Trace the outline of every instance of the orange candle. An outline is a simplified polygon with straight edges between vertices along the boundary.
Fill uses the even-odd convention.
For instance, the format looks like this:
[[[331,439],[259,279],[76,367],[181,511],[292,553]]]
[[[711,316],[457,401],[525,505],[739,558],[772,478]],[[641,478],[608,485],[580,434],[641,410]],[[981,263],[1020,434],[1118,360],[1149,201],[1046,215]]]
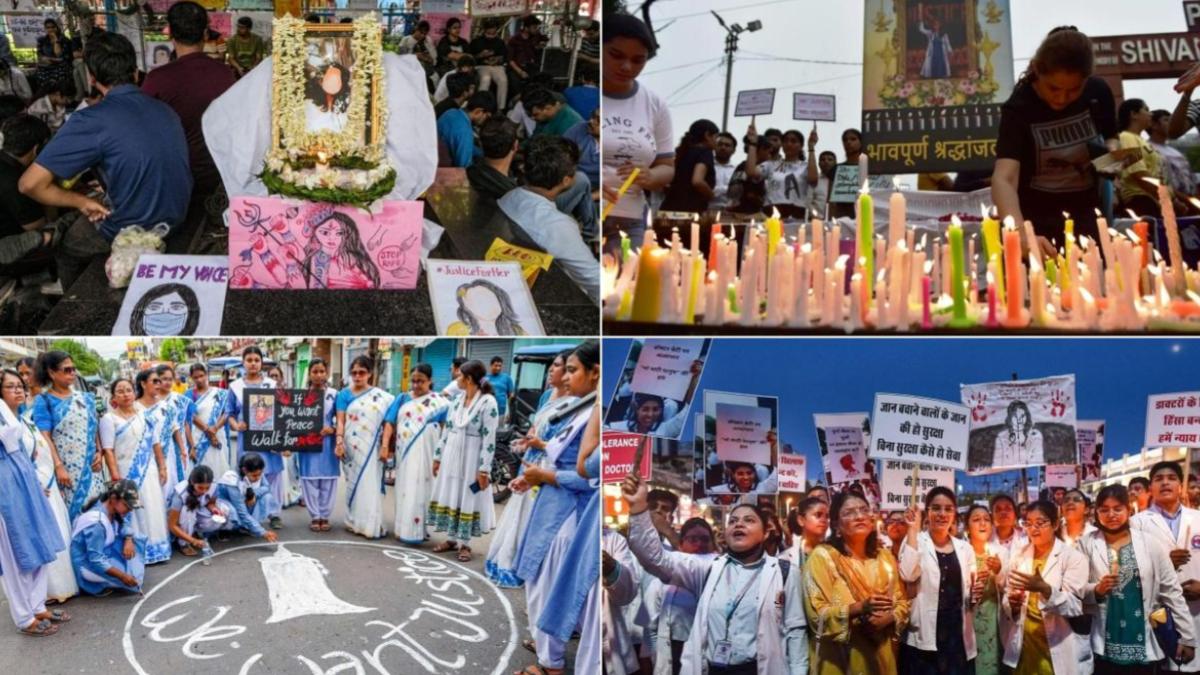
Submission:
[[[1007,309],[1004,325],[1011,328],[1016,327],[1025,327],[1028,323],[1028,316],[1024,307],[1024,289],[1022,269],[1020,236],[1011,219],[1006,217],[1003,240],[1004,252]]]
[[[1148,264],[1150,260],[1149,225],[1145,220],[1140,220],[1133,224],[1134,231],[1138,238],[1140,243],[1141,253],[1141,267],[1145,268]]]

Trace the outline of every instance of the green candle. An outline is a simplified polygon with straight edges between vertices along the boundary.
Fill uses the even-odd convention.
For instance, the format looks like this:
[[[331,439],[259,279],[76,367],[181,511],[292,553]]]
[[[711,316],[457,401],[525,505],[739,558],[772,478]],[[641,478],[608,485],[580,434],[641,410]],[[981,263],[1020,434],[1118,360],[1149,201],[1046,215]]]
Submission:
[[[1058,268],[1055,259],[1051,258],[1047,258],[1045,268],[1047,281],[1052,285],[1057,285],[1058,281]]]
[[[730,312],[735,313],[739,312],[737,301],[737,295],[735,285],[731,282],[728,286],[727,297]]]
[[[621,260],[622,264],[628,262],[631,252],[631,242],[629,237],[623,232],[621,232],[621,249],[622,255]]]
[[[863,277],[867,286],[865,310],[869,305],[873,296],[872,290],[874,279],[874,242],[873,219],[873,202],[865,184],[860,194],[858,206],[858,213],[859,223],[856,250],[856,257],[862,265]]]
[[[948,236],[951,249],[951,279],[953,304],[952,309],[952,318],[948,325],[955,328],[969,327],[974,323],[967,317],[965,291],[963,232],[959,220],[955,217],[948,229]]]

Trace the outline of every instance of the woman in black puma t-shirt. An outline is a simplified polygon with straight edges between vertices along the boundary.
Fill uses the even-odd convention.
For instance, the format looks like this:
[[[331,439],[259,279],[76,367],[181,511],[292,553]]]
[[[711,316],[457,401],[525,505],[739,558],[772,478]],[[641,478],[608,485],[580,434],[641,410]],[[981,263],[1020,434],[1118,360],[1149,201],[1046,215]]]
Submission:
[[[1042,248],[1048,254],[1064,243],[1064,211],[1075,220],[1075,236],[1097,237],[1095,210],[1101,205],[1098,179],[1090,160],[1118,147],[1114,97],[1107,83],[1093,75],[1093,55],[1089,38],[1072,27],[1055,28],[1039,47],[1029,67],[1002,109],[992,190],[1001,217],[1012,216],[1019,223],[1027,219],[1032,222]]]

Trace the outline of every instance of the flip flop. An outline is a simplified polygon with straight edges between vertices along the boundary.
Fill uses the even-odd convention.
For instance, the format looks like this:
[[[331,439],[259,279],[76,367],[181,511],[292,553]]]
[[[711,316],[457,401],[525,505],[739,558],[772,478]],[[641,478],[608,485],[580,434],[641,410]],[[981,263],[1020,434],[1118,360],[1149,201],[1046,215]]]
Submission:
[[[526,639],[521,642],[521,646],[527,650],[531,652],[536,654],[536,642],[532,639]]]
[[[186,544],[180,547],[180,553],[185,556],[190,557],[194,557],[198,555],[198,551],[194,547],[189,544]]]
[[[458,546],[455,543],[448,541],[437,544],[432,550],[432,552],[437,553],[443,553],[457,550]]]
[[[50,610],[49,612],[50,616],[46,619],[54,623],[65,623],[71,621],[72,618],[70,614],[63,610]]]
[[[319,527],[321,532],[329,532],[332,528],[328,520],[321,520]]]
[[[456,559],[460,562],[466,563],[471,561],[472,555],[470,547],[460,547]]]
[[[35,637],[44,637],[51,636],[57,633],[59,629],[58,626],[54,625],[48,620],[41,620],[32,626],[19,629],[23,634]]]

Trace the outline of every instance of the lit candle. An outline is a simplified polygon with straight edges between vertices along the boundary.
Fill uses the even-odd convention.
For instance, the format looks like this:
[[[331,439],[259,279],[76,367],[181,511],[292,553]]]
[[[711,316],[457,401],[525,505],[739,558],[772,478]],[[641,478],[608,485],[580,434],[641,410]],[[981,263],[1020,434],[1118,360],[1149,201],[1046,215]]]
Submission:
[[[859,179],[865,186],[868,182],[869,174],[869,158],[865,151],[862,151],[858,159],[859,173]]]
[[[982,228],[986,257],[989,264],[994,260],[999,261],[996,267],[996,281],[998,300],[1001,304],[1006,304],[1005,279],[1006,271],[1005,266],[1007,261],[1001,261],[1002,247],[1001,241],[1000,224],[985,207]],[[1005,220],[1006,227],[1012,222],[1010,217]]]
[[[634,322],[655,322],[659,320],[661,309],[663,262],[668,251],[648,243],[639,256],[639,262],[631,316]]]
[[[891,194],[889,202],[889,229],[887,246],[889,250],[896,246],[903,241],[906,224],[906,198],[899,190],[898,182],[896,184],[896,190]]]
[[[791,325],[806,328],[809,324],[808,313],[809,279],[811,271],[808,264],[812,256],[812,244],[805,244],[800,247],[800,255],[797,256],[794,274],[794,308],[791,318]]]
[[[315,167],[320,172],[329,168],[328,161],[328,155],[322,151],[317,151]]]
[[[994,261],[988,264],[986,296],[987,294],[987,316],[985,325],[989,328],[994,328],[999,325],[996,315],[996,305],[997,301],[996,294],[996,285],[994,271],[998,267]]]
[[[870,283],[874,278],[874,255],[873,202],[869,192],[867,184],[864,180],[858,203],[859,208],[855,260],[861,260],[863,267],[863,277],[866,281],[866,287],[864,291],[869,306]],[[860,160],[860,166],[865,166],[865,155],[861,155]]]
[[[628,263],[631,252],[631,241],[627,234],[623,231],[620,231],[621,243],[621,261],[622,265]]]
[[[773,212],[771,217],[766,220],[765,224],[767,232],[767,251],[768,259],[773,259],[779,242],[782,238],[782,223],[778,209],[773,207]]]
[[[961,222],[955,214],[948,229],[948,237],[950,242],[951,290],[953,301],[953,308],[952,319],[948,324],[952,327],[961,328],[971,326],[973,322],[967,317],[965,297],[964,259],[963,234]]]
[[[1011,217],[1007,217],[1005,222],[1003,248],[1004,246],[1004,264],[1007,269],[1007,284],[1008,288],[1006,296],[1007,305],[1004,326],[1011,328],[1025,327],[1028,323],[1030,318],[1024,308],[1024,287],[1022,273],[1020,236]]]
[[[1109,266],[1115,265],[1116,260],[1107,221],[1102,215],[1099,209],[1095,209],[1099,238],[1101,249],[1105,263]]]
[[[696,308],[701,286],[701,281],[704,271],[704,259],[698,253],[694,253],[689,263],[690,267],[690,278],[688,281],[689,291],[687,308],[685,318],[687,324],[695,324]],[[694,223],[693,234],[697,235],[695,223]]]
[[[689,243],[690,252],[693,257],[699,256],[699,237],[700,228],[698,220],[698,216],[694,215],[691,225]]]
[[[846,326],[846,332],[851,333],[862,328],[863,323],[860,310],[861,298],[860,288],[862,281],[862,277],[861,273],[852,274],[851,283],[849,320]]]
[[[1175,211],[1168,187],[1155,179],[1146,179],[1157,185],[1158,193],[1168,245],[1172,278],[1172,291],[1175,296],[1184,296],[1187,289],[1186,268],[1182,256],[1182,250]]]

